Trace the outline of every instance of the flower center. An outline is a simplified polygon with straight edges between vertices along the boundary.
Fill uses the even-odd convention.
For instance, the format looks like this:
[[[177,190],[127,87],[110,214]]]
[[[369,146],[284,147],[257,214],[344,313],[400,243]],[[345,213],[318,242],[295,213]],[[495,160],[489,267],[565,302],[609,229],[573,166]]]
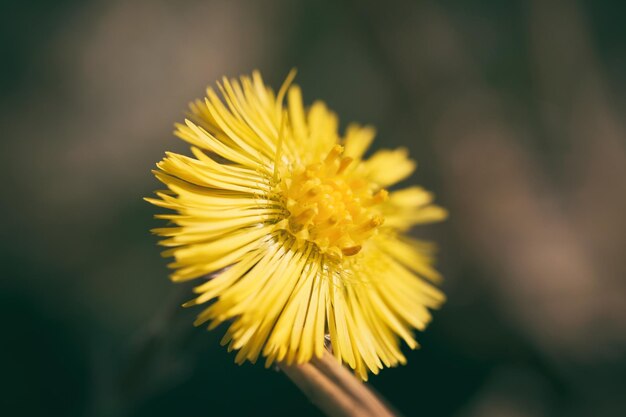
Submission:
[[[388,199],[388,191],[381,189],[375,192],[375,185],[368,181],[350,174],[347,170],[353,159],[343,155],[343,146],[335,145],[323,161],[295,169],[290,179],[285,182],[284,194],[287,208],[290,214],[284,227],[298,239],[315,243],[321,252],[333,254],[340,257],[356,255],[361,249],[363,242],[375,233],[385,219],[372,207]]]

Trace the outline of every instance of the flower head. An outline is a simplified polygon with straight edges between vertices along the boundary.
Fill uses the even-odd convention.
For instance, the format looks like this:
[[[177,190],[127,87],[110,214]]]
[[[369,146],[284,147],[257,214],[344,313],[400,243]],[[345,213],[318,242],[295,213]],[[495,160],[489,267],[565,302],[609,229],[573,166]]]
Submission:
[[[208,304],[195,321],[196,326],[208,322],[210,328],[229,323],[223,343],[237,352],[236,362],[255,361],[263,355],[268,366],[275,361],[302,363],[322,355],[327,339],[334,355],[367,380],[367,373],[406,362],[400,348],[400,339],[413,349],[418,346],[412,330],[423,330],[431,318],[429,309],[439,307],[445,296],[432,284],[441,278],[432,266],[432,245],[404,236],[411,226],[445,219],[446,211],[432,203],[432,194],[417,186],[389,192],[387,188],[408,177],[416,167],[404,149],[376,151],[368,160],[363,157],[374,137],[374,128],[351,124],[341,137],[336,116],[320,101],[305,109],[299,87],[291,84],[293,71],[276,94],[264,84],[258,71],[250,77],[241,77],[240,81],[224,79],[218,87],[223,99],[210,87],[205,99],[191,104],[189,119],[176,126],[176,135],[191,144],[192,157],[168,153],[153,173],[169,188],[148,201],[174,212],[156,216],[170,221],[173,226],[153,230],[166,239],[159,243],[169,248],[163,256],[174,256],[172,280],[181,281],[210,277],[194,289],[199,296],[185,305]]]

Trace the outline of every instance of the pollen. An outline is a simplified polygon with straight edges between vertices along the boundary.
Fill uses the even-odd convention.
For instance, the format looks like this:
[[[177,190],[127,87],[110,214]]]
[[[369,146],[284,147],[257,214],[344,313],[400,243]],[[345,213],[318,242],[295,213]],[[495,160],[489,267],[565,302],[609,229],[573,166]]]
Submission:
[[[388,199],[388,192],[361,178],[349,169],[353,162],[352,158],[344,156],[344,147],[335,144],[321,162],[312,163],[294,170],[292,176],[287,180],[284,189],[286,204],[289,215],[284,227],[299,240],[315,243],[320,252],[339,257],[353,256],[360,252],[364,242],[376,233],[379,226],[383,224],[384,218],[376,207]]]

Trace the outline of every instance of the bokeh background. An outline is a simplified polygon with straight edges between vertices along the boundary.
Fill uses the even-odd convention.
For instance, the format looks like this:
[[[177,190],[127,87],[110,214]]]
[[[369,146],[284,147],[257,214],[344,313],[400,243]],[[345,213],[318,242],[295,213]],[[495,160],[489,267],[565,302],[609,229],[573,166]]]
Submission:
[[[421,165],[411,180],[434,190],[452,215],[446,223],[416,230],[416,235],[437,241],[449,301],[420,339],[423,349],[409,353],[409,366],[384,371],[370,383],[406,416],[504,417],[549,416],[626,416],[626,42],[626,9],[623,2],[567,0],[290,1],[4,0],[0,12],[0,153],[2,160],[0,309],[3,324],[0,338],[1,414],[15,416],[319,416],[318,412],[281,373],[248,364],[238,367],[218,342],[222,334],[190,327],[195,311],[178,308],[189,296],[189,286],[171,284],[150,228],[157,226],[154,208],[141,200],[159,186],[149,172],[166,150],[185,152],[186,146],[171,134],[173,122],[183,119],[187,101],[203,95],[204,88],[223,75],[237,76],[258,68],[276,88],[294,66],[307,103],[321,97],[347,121],[370,123],[378,127],[377,147],[407,146]]]

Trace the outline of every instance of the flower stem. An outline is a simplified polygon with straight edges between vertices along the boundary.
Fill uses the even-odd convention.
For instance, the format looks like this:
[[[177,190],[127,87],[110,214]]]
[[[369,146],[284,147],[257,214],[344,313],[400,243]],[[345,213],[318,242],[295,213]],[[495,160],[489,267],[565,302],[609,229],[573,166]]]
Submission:
[[[329,353],[325,352],[321,358],[317,358],[308,363],[288,365],[284,363],[279,364],[280,369],[292,380],[309,399],[313,403],[329,417],[393,417],[397,416],[383,401],[383,400],[345,368]]]

